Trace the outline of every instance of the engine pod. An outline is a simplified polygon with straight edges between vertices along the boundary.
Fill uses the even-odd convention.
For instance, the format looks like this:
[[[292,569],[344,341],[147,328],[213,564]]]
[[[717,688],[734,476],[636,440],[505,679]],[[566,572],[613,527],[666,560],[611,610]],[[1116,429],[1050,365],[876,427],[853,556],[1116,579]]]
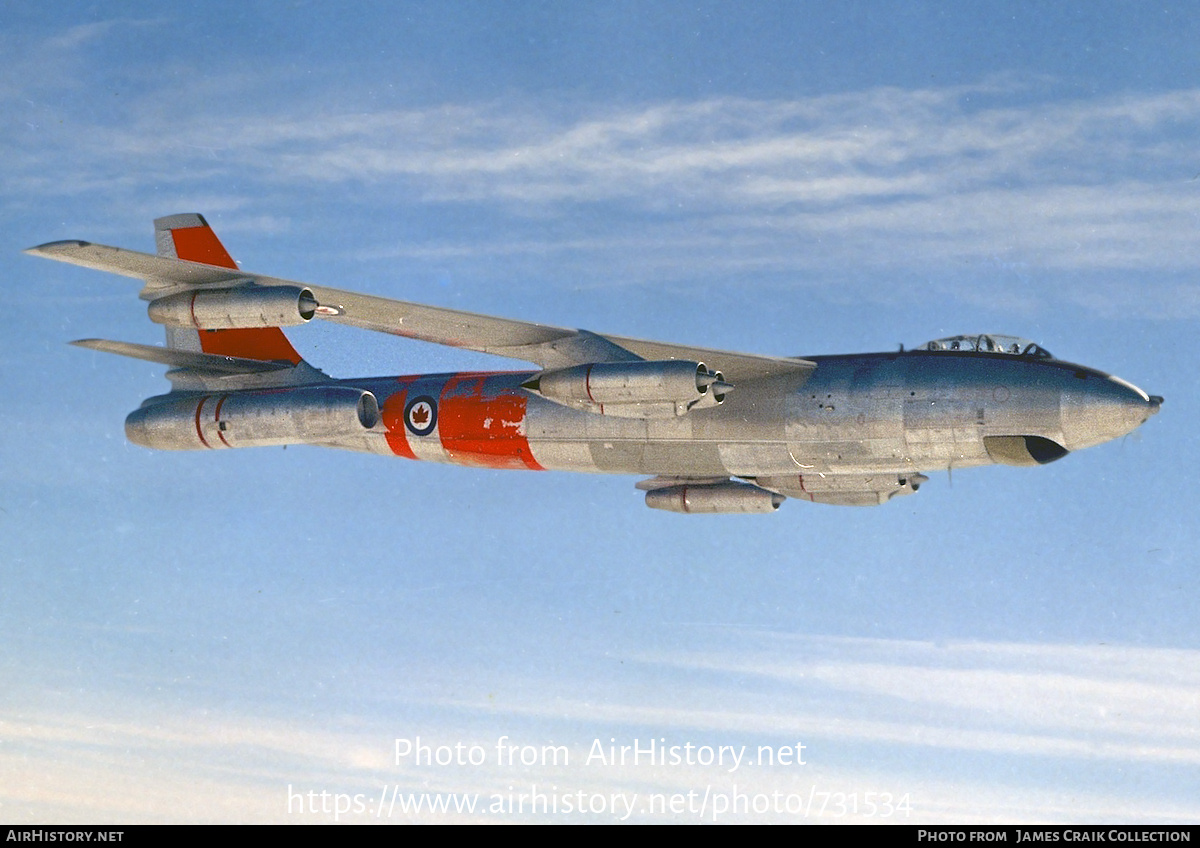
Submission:
[[[604,404],[659,402],[671,403],[692,401],[707,393],[707,370],[702,363],[669,360],[605,363],[596,363],[543,372],[526,385],[548,398],[559,401]]]
[[[156,299],[149,304],[148,313],[151,320],[164,325],[202,329],[245,329],[267,327],[293,326],[308,322],[313,318],[319,305],[310,289],[297,286],[266,286],[247,285],[230,288],[218,289],[198,289]]]
[[[361,434],[375,427],[380,417],[378,402],[372,392],[345,386],[317,386],[275,391],[250,391],[197,395],[154,403],[132,412],[126,419],[126,435],[130,442],[149,448],[165,450],[187,450],[316,443],[343,436]]]

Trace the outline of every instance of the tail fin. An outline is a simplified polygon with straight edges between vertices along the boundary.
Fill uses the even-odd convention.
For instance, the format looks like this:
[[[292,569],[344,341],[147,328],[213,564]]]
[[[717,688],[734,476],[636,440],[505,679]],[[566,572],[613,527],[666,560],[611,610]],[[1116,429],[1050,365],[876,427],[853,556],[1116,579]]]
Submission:
[[[285,360],[298,366],[303,360],[279,327],[244,329],[197,330],[167,326],[165,343],[172,349],[257,360]],[[233,269],[238,267],[202,215],[193,212],[159,218],[154,221],[156,249],[158,255]]]

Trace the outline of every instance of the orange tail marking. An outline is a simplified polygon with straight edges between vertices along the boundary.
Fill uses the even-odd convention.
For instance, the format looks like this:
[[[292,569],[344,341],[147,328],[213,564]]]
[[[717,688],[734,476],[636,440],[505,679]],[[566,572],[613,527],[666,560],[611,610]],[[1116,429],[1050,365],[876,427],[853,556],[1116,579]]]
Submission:
[[[211,228],[207,226],[172,229],[171,233],[178,258],[227,268],[236,269],[237,265],[221,243]]]
[[[202,349],[206,353],[263,360],[288,360],[294,365],[301,363],[302,359],[280,328],[254,328],[250,329],[207,330],[198,332]],[[171,233],[177,258],[236,270],[237,265],[209,225],[172,229]]]

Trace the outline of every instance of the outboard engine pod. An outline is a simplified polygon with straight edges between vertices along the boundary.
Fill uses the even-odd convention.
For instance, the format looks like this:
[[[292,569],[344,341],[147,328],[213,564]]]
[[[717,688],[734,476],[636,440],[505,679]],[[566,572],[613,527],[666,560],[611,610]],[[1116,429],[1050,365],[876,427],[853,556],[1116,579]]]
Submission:
[[[241,329],[290,326],[306,323],[313,318],[319,305],[310,289],[297,286],[279,286],[269,287],[246,285],[227,289],[198,289],[157,299],[149,304],[148,313],[151,320],[160,324],[201,329]]]

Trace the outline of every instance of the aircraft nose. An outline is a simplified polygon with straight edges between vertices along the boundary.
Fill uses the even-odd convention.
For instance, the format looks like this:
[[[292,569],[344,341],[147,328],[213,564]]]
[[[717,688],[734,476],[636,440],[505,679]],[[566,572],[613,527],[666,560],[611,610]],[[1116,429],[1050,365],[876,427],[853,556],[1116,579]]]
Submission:
[[[1162,396],[1149,396],[1141,389],[1117,377],[1088,374],[1078,385],[1062,392],[1061,409],[1064,436],[1069,450],[1075,450],[1118,438],[1132,431],[1158,412],[1163,400]]]

